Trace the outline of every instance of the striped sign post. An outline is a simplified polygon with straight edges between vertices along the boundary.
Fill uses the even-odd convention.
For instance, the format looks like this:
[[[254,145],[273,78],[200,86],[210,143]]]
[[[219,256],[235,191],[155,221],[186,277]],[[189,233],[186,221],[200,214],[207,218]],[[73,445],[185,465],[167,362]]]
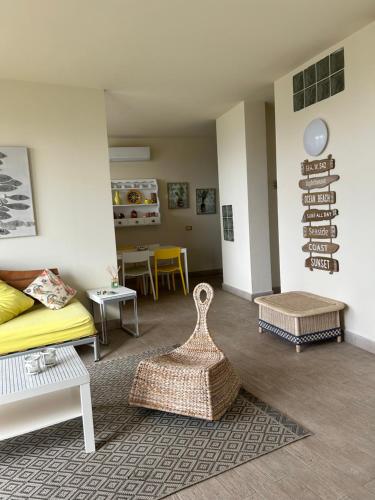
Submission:
[[[305,190],[320,189],[328,186],[339,179],[339,175],[327,175],[329,176],[318,177],[306,179],[303,179],[299,181],[299,186],[300,188]]]
[[[328,205],[336,203],[336,193],[333,191],[329,191],[327,192],[305,193],[302,196],[302,202],[304,206],[317,205]]]
[[[337,216],[338,214],[338,210],[336,209],[323,210],[315,209],[310,209],[305,211],[303,215],[302,222],[312,222],[319,221],[330,220]]]
[[[310,241],[302,246],[302,249],[304,252],[324,254],[332,254],[337,252],[339,248],[339,245],[335,243],[322,242],[316,241]]]
[[[331,155],[324,159],[310,161],[306,160],[301,163],[301,174],[308,177],[299,180],[299,188],[308,192],[302,193],[302,205],[307,208],[304,212],[302,219],[302,223],[309,223],[303,227],[303,237],[311,240],[302,246],[302,251],[310,253],[310,257],[305,260],[305,266],[311,270],[317,269],[327,271],[332,274],[339,271],[339,264],[337,260],[332,258],[332,254],[336,253],[339,249],[339,245],[331,241],[337,237],[337,225],[330,225],[330,221],[338,215],[338,210],[331,207],[331,205],[336,203],[336,192],[331,190],[330,185],[336,182],[340,179],[339,175],[331,175],[331,170],[335,168],[335,161]],[[323,222],[328,221],[327,225],[313,225],[314,222]],[[327,187],[327,191],[314,191],[323,189]],[[320,254],[329,254],[330,256],[318,255]],[[328,241],[318,241],[320,240],[330,240]],[[325,175],[320,175],[324,173],[328,173]],[[311,208],[317,206],[319,208]]]
[[[340,271],[339,270],[339,264],[337,260],[335,259],[324,257],[313,256],[308,258],[307,258],[305,262],[305,267],[312,269],[317,269],[321,270],[328,271],[331,273]]]
[[[325,239],[329,238],[331,239],[337,237],[337,226],[331,225],[327,225],[323,226],[303,226],[303,238],[310,238]]]
[[[328,155],[327,159],[309,161],[307,160],[301,163],[301,171],[302,175],[308,175],[322,173],[328,171],[335,168],[335,161],[332,157],[332,155]]]

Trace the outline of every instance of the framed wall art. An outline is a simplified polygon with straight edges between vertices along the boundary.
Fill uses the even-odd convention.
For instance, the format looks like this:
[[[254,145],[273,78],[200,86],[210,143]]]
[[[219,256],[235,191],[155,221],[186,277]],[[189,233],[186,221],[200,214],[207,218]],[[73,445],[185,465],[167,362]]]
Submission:
[[[29,167],[27,147],[0,147],[0,238],[35,236],[36,230]]]
[[[216,188],[197,188],[196,191],[196,213],[200,215],[207,214],[216,214]]]
[[[167,183],[168,201],[168,208],[170,209],[189,208],[189,184],[186,182],[177,182],[173,183]]]

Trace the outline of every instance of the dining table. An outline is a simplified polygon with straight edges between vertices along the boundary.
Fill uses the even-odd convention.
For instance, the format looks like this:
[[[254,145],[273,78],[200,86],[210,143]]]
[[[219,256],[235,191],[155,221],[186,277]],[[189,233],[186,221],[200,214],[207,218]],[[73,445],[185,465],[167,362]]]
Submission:
[[[117,249],[117,259],[122,262],[122,254],[125,252],[129,252],[149,250],[149,256],[153,258],[155,250],[169,248],[173,248],[178,247],[180,248],[183,259],[184,270],[186,287],[187,293],[189,293],[189,280],[188,267],[187,248],[176,245],[170,245],[162,244],[158,245],[152,244],[154,245],[144,245],[136,246],[132,247],[128,245],[123,247],[119,246]]]

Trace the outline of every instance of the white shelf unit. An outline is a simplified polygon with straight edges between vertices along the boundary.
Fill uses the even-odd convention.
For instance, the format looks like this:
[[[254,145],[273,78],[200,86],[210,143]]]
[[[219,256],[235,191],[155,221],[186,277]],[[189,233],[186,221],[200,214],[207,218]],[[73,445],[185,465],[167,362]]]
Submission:
[[[114,220],[115,227],[157,225],[161,223],[160,210],[160,202],[158,192],[158,184],[156,179],[135,179],[131,180],[117,179],[111,181],[112,197],[113,202],[116,191],[119,193],[122,204],[113,204]],[[127,202],[127,197],[128,191],[136,190],[142,193],[143,200],[152,200],[152,195],[156,195],[156,203],[136,203],[132,204]],[[137,218],[131,215],[133,211],[137,211]]]

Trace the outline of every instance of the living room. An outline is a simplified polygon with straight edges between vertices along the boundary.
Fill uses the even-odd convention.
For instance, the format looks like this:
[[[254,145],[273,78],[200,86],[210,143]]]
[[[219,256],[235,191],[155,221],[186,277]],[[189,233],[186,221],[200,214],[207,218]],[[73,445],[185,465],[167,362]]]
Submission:
[[[308,2],[201,2],[89,0],[2,1],[0,163],[0,498],[91,498],[158,499],[343,498],[375,498],[374,408],[375,350],[372,311],[374,295],[370,278],[374,238],[366,219],[373,211],[372,139],[375,108],[375,67],[369,55],[375,41],[375,6],[371,0],[315,2],[313,10]],[[112,154],[128,154],[141,148],[146,157],[113,159]],[[137,257],[144,256],[147,266],[138,265]]]

